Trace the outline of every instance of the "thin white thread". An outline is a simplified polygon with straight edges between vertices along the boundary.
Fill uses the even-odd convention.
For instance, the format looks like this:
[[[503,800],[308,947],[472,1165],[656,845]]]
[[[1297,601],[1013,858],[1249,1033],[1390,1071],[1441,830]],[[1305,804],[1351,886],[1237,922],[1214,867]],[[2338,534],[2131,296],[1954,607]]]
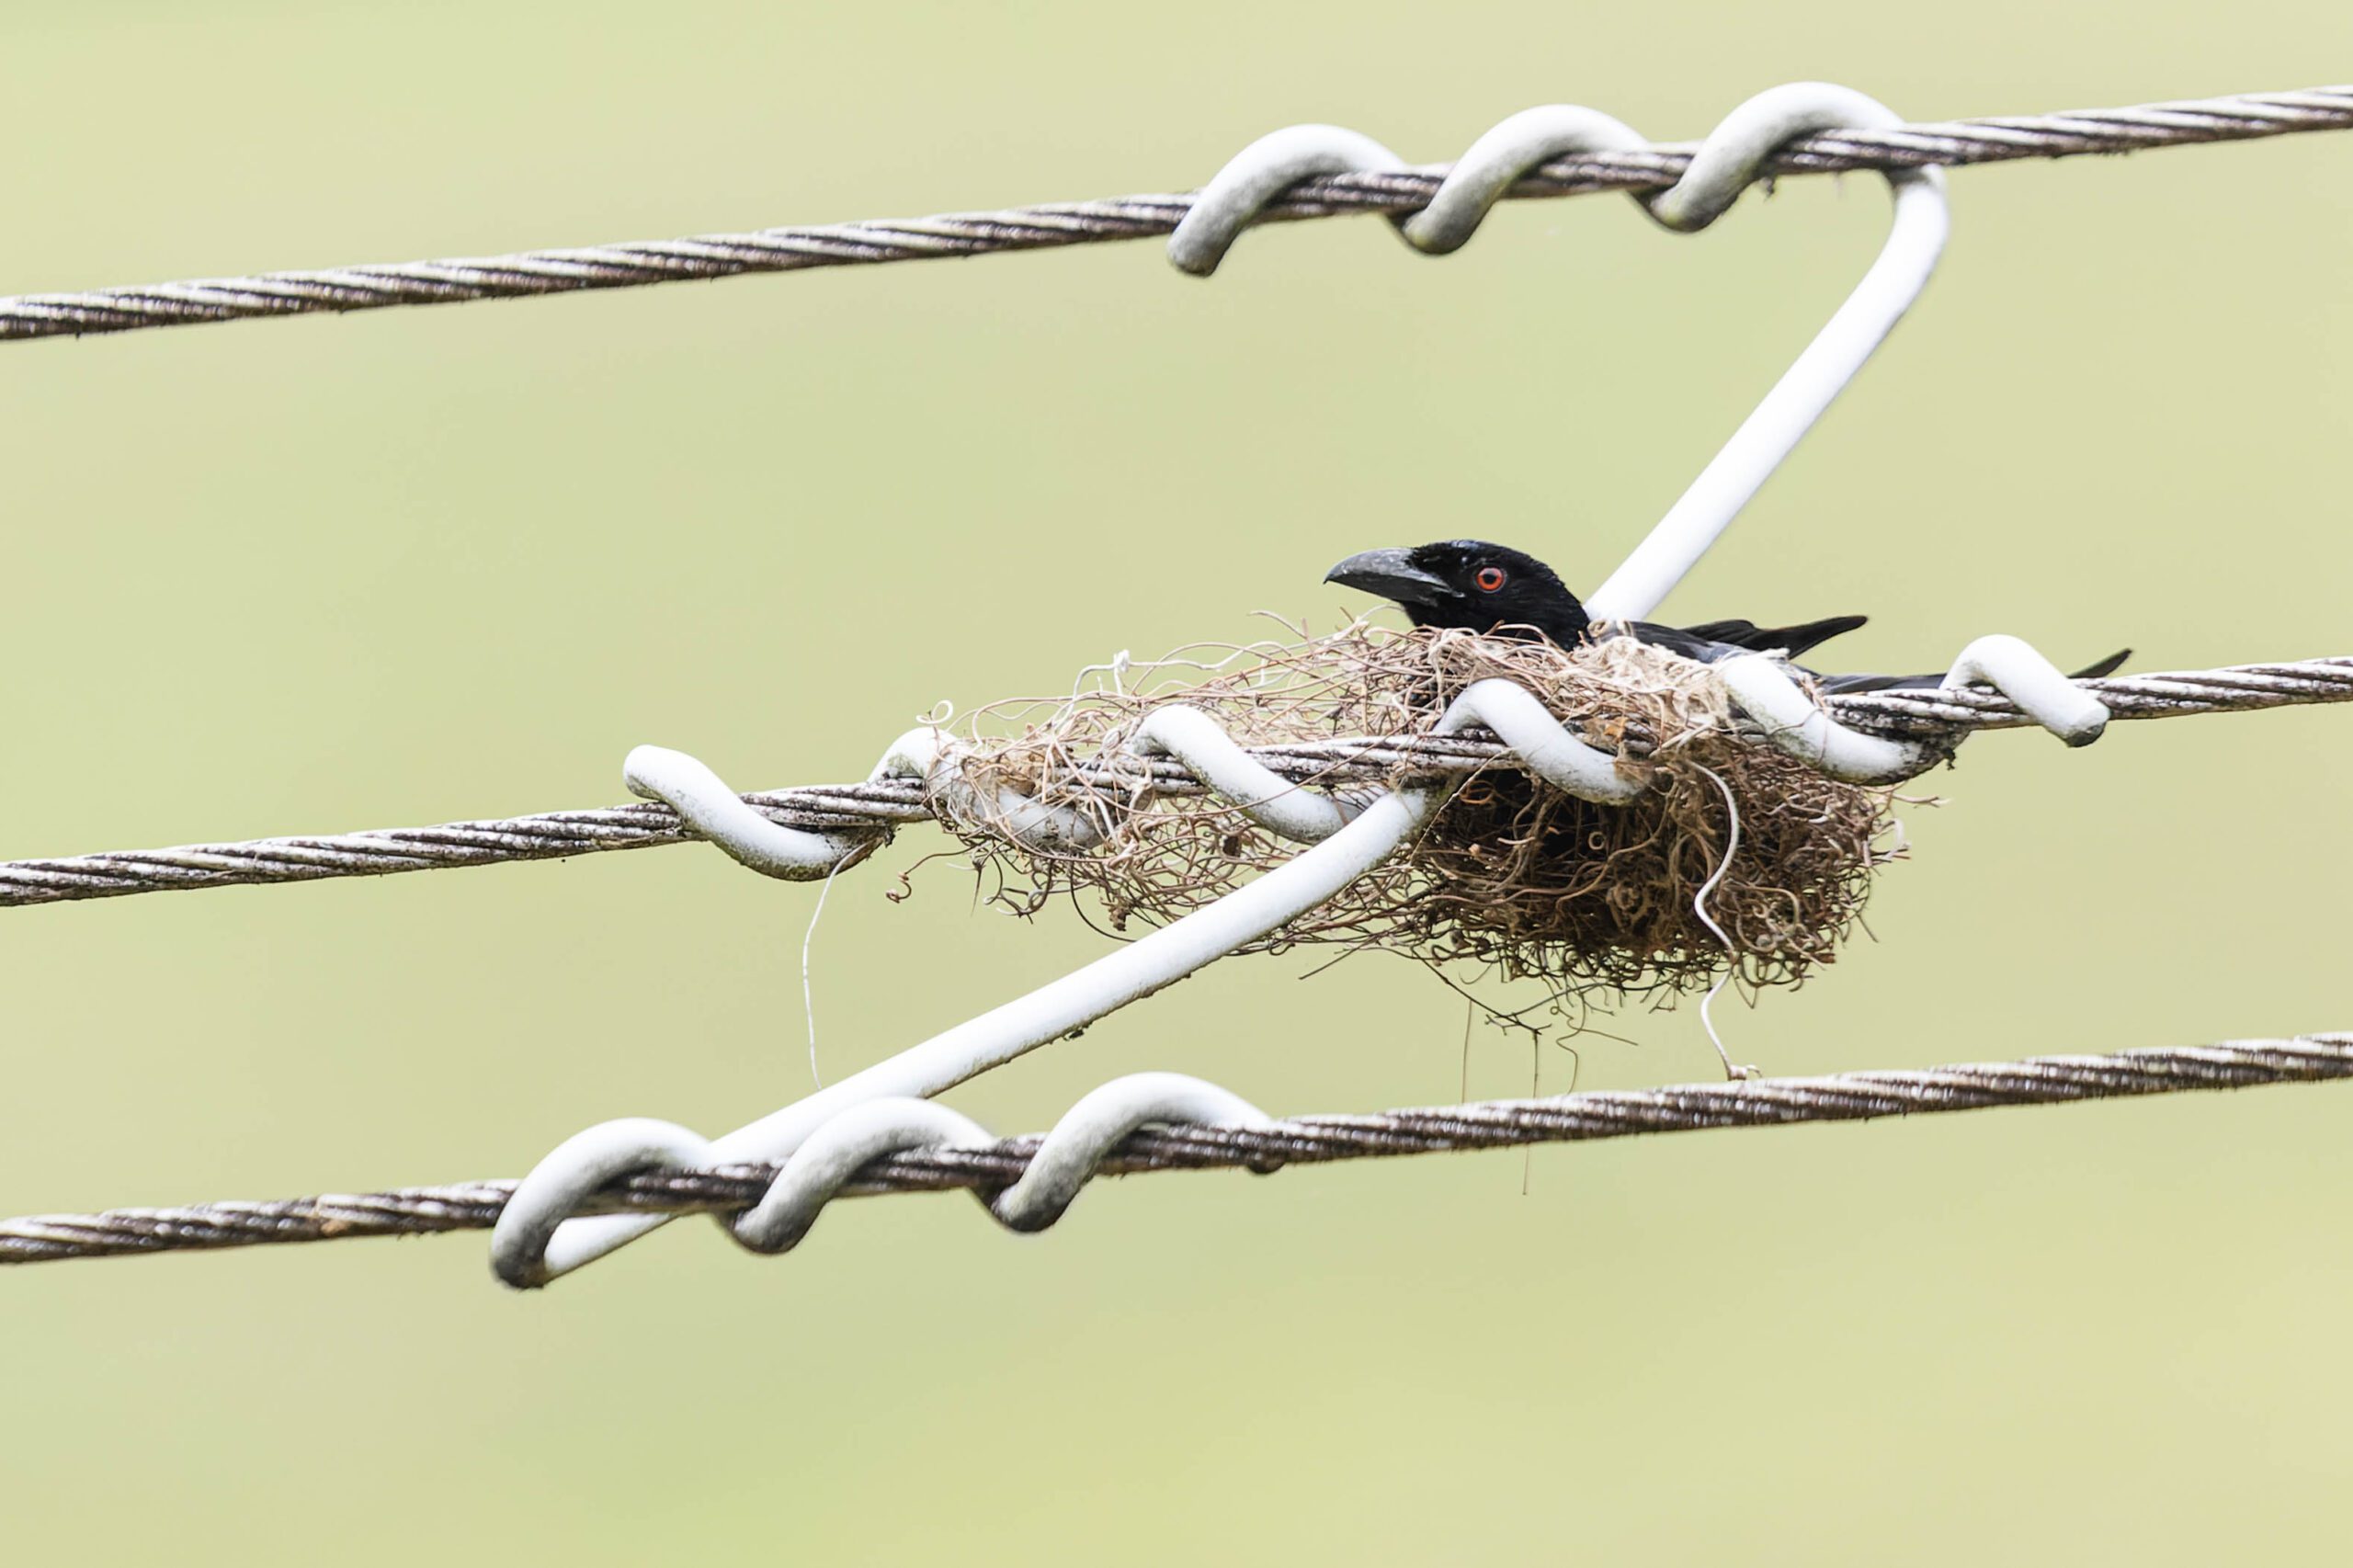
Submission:
[[[814,1017],[811,956],[814,935],[835,876],[851,857],[846,857],[828,870],[804,936],[801,956],[801,976],[803,983],[804,1016],[808,1031],[810,1069],[815,1088],[822,1089],[824,1085],[818,1064],[817,1032]]]
[[[1705,903],[1728,872],[1740,842],[1740,816],[1736,801],[1726,782],[1712,770],[1695,763],[1696,768],[1709,778],[1723,796],[1728,809],[1730,827],[1727,846],[1720,864],[1693,897],[1694,913],[1725,948],[1728,958],[1728,969],[1708,990],[1699,1006],[1700,1020],[1730,1078],[1743,1081],[1756,1074],[1756,1066],[1734,1066],[1711,1018],[1711,1004],[1737,970],[1738,953],[1729,935],[1709,913]]]

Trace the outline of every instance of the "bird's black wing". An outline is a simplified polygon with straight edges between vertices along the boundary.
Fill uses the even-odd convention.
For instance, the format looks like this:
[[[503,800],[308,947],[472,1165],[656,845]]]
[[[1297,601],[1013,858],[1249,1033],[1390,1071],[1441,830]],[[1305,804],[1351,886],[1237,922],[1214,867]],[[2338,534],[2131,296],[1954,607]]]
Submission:
[[[1737,642],[1720,640],[1707,635],[1707,628],[1681,629],[1656,623],[1637,621],[1624,624],[1624,630],[1637,640],[1705,665],[1755,650]],[[1716,623],[1720,625],[1746,625],[1743,623]]]
[[[1680,629],[1686,635],[1704,642],[1725,644],[1750,652],[1782,651],[1794,657],[1828,640],[1859,629],[1867,623],[1867,616],[1847,614],[1786,627],[1761,628],[1747,619],[1730,619],[1709,622]]]
[[[1626,630],[1638,640],[1701,663],[1712,663],[1744,653],[1776,652],[1795,656],[1828,638],[1862,625],[1867,618],[1848,615],[1788,628],[1759,628],[1748,620],[1724,620],[1681,628],[1643,621],[1626,623]]]

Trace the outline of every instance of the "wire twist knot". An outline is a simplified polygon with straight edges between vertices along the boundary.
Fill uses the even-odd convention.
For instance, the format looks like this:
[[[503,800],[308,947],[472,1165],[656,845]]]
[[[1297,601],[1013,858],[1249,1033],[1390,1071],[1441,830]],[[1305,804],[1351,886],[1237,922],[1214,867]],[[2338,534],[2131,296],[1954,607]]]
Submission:
[[[1076,1102],[1040,1142],[1019,1177],[1007,1187],[972,1189],[985,1210],[1008,1230],[1027,1233],[1045,1230],[1060,1221],[1108,1155],[1132,1133],[1148,1125],[1267,1128],[1273,1119],[1224,1088],[1185,1074],[1158,1072],[1128,1075],[1103,1085]],[[912,1151],[995,1147],[998,1141],[968,1116],[926,1098],[892,1096],[856,1101],[818,1125],[781,1164],[761,1197],[746,1210],[713,1217],[745,1249],[772,1256],[791,1250],[805,1237],[823,1210],[862,1169],[883,1156]],[[638,1117],[600,1123],[563,1142],[517,1185],[494,1228],[491,1251],[494,1275],[515,1289],[540,1288],[553,1278],[546,1253],[557,1229],[601,1187],[639,1173],[704,1171],[717,1164],[711,1142],[677,1124]]]

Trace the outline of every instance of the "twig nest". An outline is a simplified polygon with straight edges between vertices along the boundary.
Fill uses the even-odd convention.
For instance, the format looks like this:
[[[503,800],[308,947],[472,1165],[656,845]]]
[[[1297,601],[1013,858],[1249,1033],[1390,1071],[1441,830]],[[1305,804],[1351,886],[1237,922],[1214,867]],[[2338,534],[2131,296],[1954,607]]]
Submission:
[[[1831,958],[1858,918],[1874,870],[1903,853],[1889,789],[1841,783],[1738,733],[1722,684],[1708,666],[1624,637],[1572,648],[1451,631],[1397,632],[1360,624],[1335,635],[1111,669],[1097,687],[1057,700],[995,704],[967,718],[933,783],[934,806],[998,883],[997,897],[1030,913],[1064,890],[1097,906],[1115,932],[1173,921],[1301,852],[1188,780],[1126,752],[1145,713],[1173,701],[1206,711],[1245,746],[1323,745],[1329,756],[1300,787],[1358,801],[1428,770],[1347,742],[1429,733],[1451,699],[1473,681],[1500,676],[1529,687],[1567,728],[1650,785],[1625,805],[1588,803],[1499,761],[1461,775],[1420,835],[1381,868],[1268,939],[1268,949],[1312,941],[1382,948],[1440,968],[1464,962],[1568,988],[1667,994],[1706,986],[1732,965],[1749,984],[1793,984]]]

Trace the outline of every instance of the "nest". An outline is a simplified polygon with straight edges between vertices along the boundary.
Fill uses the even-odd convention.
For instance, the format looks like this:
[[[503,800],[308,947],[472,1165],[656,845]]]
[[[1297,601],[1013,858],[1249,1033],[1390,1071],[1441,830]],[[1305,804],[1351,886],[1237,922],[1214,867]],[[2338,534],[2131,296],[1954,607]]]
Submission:
[[[1903,853],[1891,790],[1842,783],[1737,733],[1721,684],[1706,666],[1627,638],[1574,648],[1449,631],[1395,632],[1359,624],[1335,635],[1091,672],[1094,685],[1062,699],[992,704],[961,722],[932,792],[942,821],[999,880],[995,896],[1029,914],[1062,891],[1085,895],[1115,933],[1170,922],[1301,852],[1222,801],[1123,750],[1146,711],[1176,701],[1206,711],[1245,746],[1324,744],[1334,758],[1302,786],[1357,801],[1406,780],[1412,767],[1334,741],[1429,733],[1449,701],[1472,681],[1501,676],[1529,687],[1563,723],[1651,783],[1626,805],[1588,803],[1500,762],[1461,778],[1416,838],[1380,869],[1258,946],[1335,943],[1399,951],[1441,971],[1463,964],[1574,992],[1667,996],[1711,984],[1730,968],[1748,985],[1794,984],[1833,956],[1859,916],[1875,869]]]

